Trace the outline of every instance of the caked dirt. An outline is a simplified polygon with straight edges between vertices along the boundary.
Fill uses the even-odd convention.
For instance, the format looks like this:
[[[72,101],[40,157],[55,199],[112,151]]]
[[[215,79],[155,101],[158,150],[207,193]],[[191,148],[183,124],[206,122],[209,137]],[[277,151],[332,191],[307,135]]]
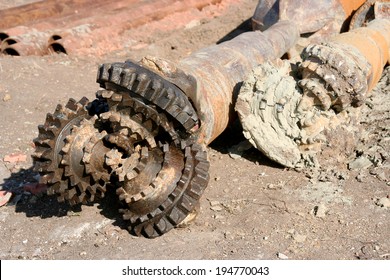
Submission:
[[[0,259],[302,259],[390,259],[390,132],[390,107],[389,68],[363,109],[359,126],[362,132],[354,155],[336,168],[297,171],[284,168],[272,162],[254,148],[247,149],[240,126],[236,122],[208,147],[211,168],[209,185],[202,198],[200,210],[196,220],[187,227],[177,228],[156,239],[131,236],[126,229],[126,224],[118,213],[118,204],[114,196],[108,195],[100,204],[71,207],[65,203],[57,203],[56,198],[43,194],[33,195],[25,189],[26,184],[37,183],[38,174],[32,171],[33,140],[38,134],[37,126],[44,122],[46,113],[54,111],[57,104],[65,104],[69,98],[79,99],[84,96],[92,100],[99,87],[95,82],[98,64],[105,62],[123,61],[129,58],[136,60],[148,55],[166,58],[175,61],[200,48],[231,37],[243,30],[249,29],[248,20],[253,13],[258,0],[225,0],[219,5],[196,12],[197,17],[183,23],[183,15],[175,15],[128,32],[129,40],[123,49],[97,57],[56,55],[40,57],[0,57],[0,184],[2,189],[11,191],[13,195],[8,205],[0,207]],[[330,158],[339,156],[327,153]]]

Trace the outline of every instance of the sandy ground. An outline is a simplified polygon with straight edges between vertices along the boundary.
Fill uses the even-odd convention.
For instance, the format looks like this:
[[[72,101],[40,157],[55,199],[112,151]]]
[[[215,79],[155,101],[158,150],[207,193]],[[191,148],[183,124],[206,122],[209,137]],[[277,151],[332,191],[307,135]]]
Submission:
[[[389,163],[385,155],[374,164],[362,164],[350,171],[346,165],[343,169],[299,172],[282,168],[270,161],[255,149],[249,149],[242,156],[235,159],[229,155],[229,150],[244,139],[238,124],[231,127],[208,148],[211,165],[211,181],[201,200],[201,210],[195,222],[188,227],[174,229],[161,237],[152,240],[131,236],[125,228],[125,224],[117,213],[117,203],[109,196],[100,204],[72,208],[64,203],[58,203],[55,198],[44,195],[33,195],[22,190],[23,185],[36,182],[36,173],[32,171],[33,140],[38,134],[37,126],[44,122],[46,113],[53,112],[58,103],[64,104],[70,98],[79,99],[84,96],[92,100],[99,87],[95,82],[98,63],[114,61],[123,61],[128,58],[138,59],[147,54],[177,60],[195,50],[229,37],[236,28],[249,28],[245,21],[252,16],[257,0],[228,1],[213,10],[200,11],[201,18],[189,22],[177,29],[167,28],[165,32],[158,30],[152,35],[145,36],[146,30],[153,30],[153,25],[138,28],[129,32],[129,44],[123,50],[112,52],[100,57],[81,57],[58,55],[39,57],[0,57],[0,185],[2,189],[11,190],[16,194],[9,204],[0,208],[0,259],[286,259],[390,259],[390,206],[387,200],[390,194]],[[389,152],[389,101],[389,79],[390,71],[387,71],[363,115],[361,127],[369,132],[357,150],[356,157],[367,154],[374,156],[381,146]],[[27,160],[20,162],[5,162],[5,157],[13,153],[27,155]],[[169,25],[169,18],[155,24]],[[378,114],[371,114],[372,109],[379,108]]]

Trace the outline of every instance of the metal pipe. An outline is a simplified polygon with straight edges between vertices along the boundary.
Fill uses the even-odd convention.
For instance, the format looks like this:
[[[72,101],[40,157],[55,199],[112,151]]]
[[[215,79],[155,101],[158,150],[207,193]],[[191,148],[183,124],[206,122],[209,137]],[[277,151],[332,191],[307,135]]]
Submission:
[[[44,1],[39,1],[20,6],[2,10],[0,10],[0,29],[11,28],[20,25],[25,25],[33,22],[45,20],[49,18],[62,17],[74,14],[78,14],[78,10],[91,10],[104,4],[108,1],[102,0],[65,0],[61,1],[51,0],[46,0]]]
[[[280,20],[289,20],[297,23],[301,34],[310,34],[321,30],[322,35],[327,35],[337,33],[339,33],[342,28],[343,24],[351,15],[358,8],[366,1],[364,0],[325,0],[321,1],[311,0],[260,0],[257,6],[254,14],[252,18],[252,22],[254,29],[265,30]]]
[[[330,39],[325,43],[318,45],[309,45],[302,54],[304,59],[301,67],[303,78],[303,84],[308,80],[317,81],[314,88],[310,89],[304,87],[305,90],[313,92],[326,92],[320,100],[320,104],[326,110],[333,106],[338,112],[351,105],[359,106],[365,99],[371,90],[380,78],[384,65],[389,61],[390,43],[390,20],[384,19],[378,19],[371,22],[365,27],[355,29],[349,32],[340,34]]]
[[[12,36],[8,37],[1,42],[1,51],[3,54],[15,56],[40,55],[44,55],[47,54],[47,42],[48,34],[43,32],[38,32],[40,31],[30,29],[30,31],[17,36]]]
[[[78,53],[100,55],[112,50],[121,49],[123,45],[120,39],[121,34],[126,30],[140,26],[149,22],[161,19],[171,14],[188,10],[192,8],[199,9],[211,4],[219,3],[222,0],[201,0],[179,1],[174,0],[152,1],[142,1],[129,0],[116,3],[110,3],[103,6],[93,7],[89,10],[82,10],[76,14],[72,14],[65,17],[36,22],[30,26],[43,32],[50,32],[46,30],[52,30],[48,44],[49,52],[62,52],[70,54]],[[93,12],[98,9],[102,9],[106,8],[103,14]]]
[[[390,19],[390,0],[367,0],[353,15],[350,22],[349,27],[350,30],[361,27],[365,27],[369,21],[376,19]]]
[[[298,28],[293,22],[283,21],[276,24],[264,32],[256,31],[244,33],[229,41],[203,49],[182,60],[175,66],[163,61],[149,58],[143,61],[144,65],[155,71],[175,84],[184,91],[196,108],[200,123],[200,128],[197,132],[198,142],[208,144],[223,132],[229,123],[235,116],[233,107],[241,83],[255,66],[268,60],[280,57],[295,44],[299,36]]]

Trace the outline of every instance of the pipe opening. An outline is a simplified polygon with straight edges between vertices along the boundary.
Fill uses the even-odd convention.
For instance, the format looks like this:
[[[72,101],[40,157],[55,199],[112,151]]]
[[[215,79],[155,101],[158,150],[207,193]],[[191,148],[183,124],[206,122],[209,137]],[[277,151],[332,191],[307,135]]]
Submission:
[[[63,38],[59,35],[53,35],[52,37],[51,35],[51,40],[56,41],[61,39]]]
[[[53,43],[49,45],[49,50],[53,53],[62,53],[67,54],[66,49],[61,45],[63,44],[57,43]]]
[[[9,46],[17,43],[17,41],[13,39],[9,38],[7,38],[3,43],[7,46]]]
[[[20,55],[15,49],[11,48],[7,48],[3,50],[3,53],[8,55],[15,56],[20,56]]]
[[[5,33],[1,32],[0,33],[0,42],[3,41],[9,37],[9,35]]]

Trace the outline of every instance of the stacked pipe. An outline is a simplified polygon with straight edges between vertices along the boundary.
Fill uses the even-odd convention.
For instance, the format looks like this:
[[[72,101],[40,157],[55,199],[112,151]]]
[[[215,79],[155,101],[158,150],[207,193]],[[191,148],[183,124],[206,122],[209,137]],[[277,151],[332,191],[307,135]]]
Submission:
[[[18,55],[43,55],[58,52],[73,54],[78,53],[100,55],[108,51],[123,48],[123,40],[121,36],[124,31],[140,26],[154,20],[159,20],[171,14],[188,10],[193,8],[200,9],[208,5],[218,3],[222,0],[204,0],[178,1],[174,0],[154,1],[147,1],[125,0],[115,2],[83,0],[69,0],[57,3],[59,1],[46,0],[0,11],[0,41],[3,45],[0,49],[8,49],[3,54]],[[15,32],[15,28],[24,29],[23,33]]]

